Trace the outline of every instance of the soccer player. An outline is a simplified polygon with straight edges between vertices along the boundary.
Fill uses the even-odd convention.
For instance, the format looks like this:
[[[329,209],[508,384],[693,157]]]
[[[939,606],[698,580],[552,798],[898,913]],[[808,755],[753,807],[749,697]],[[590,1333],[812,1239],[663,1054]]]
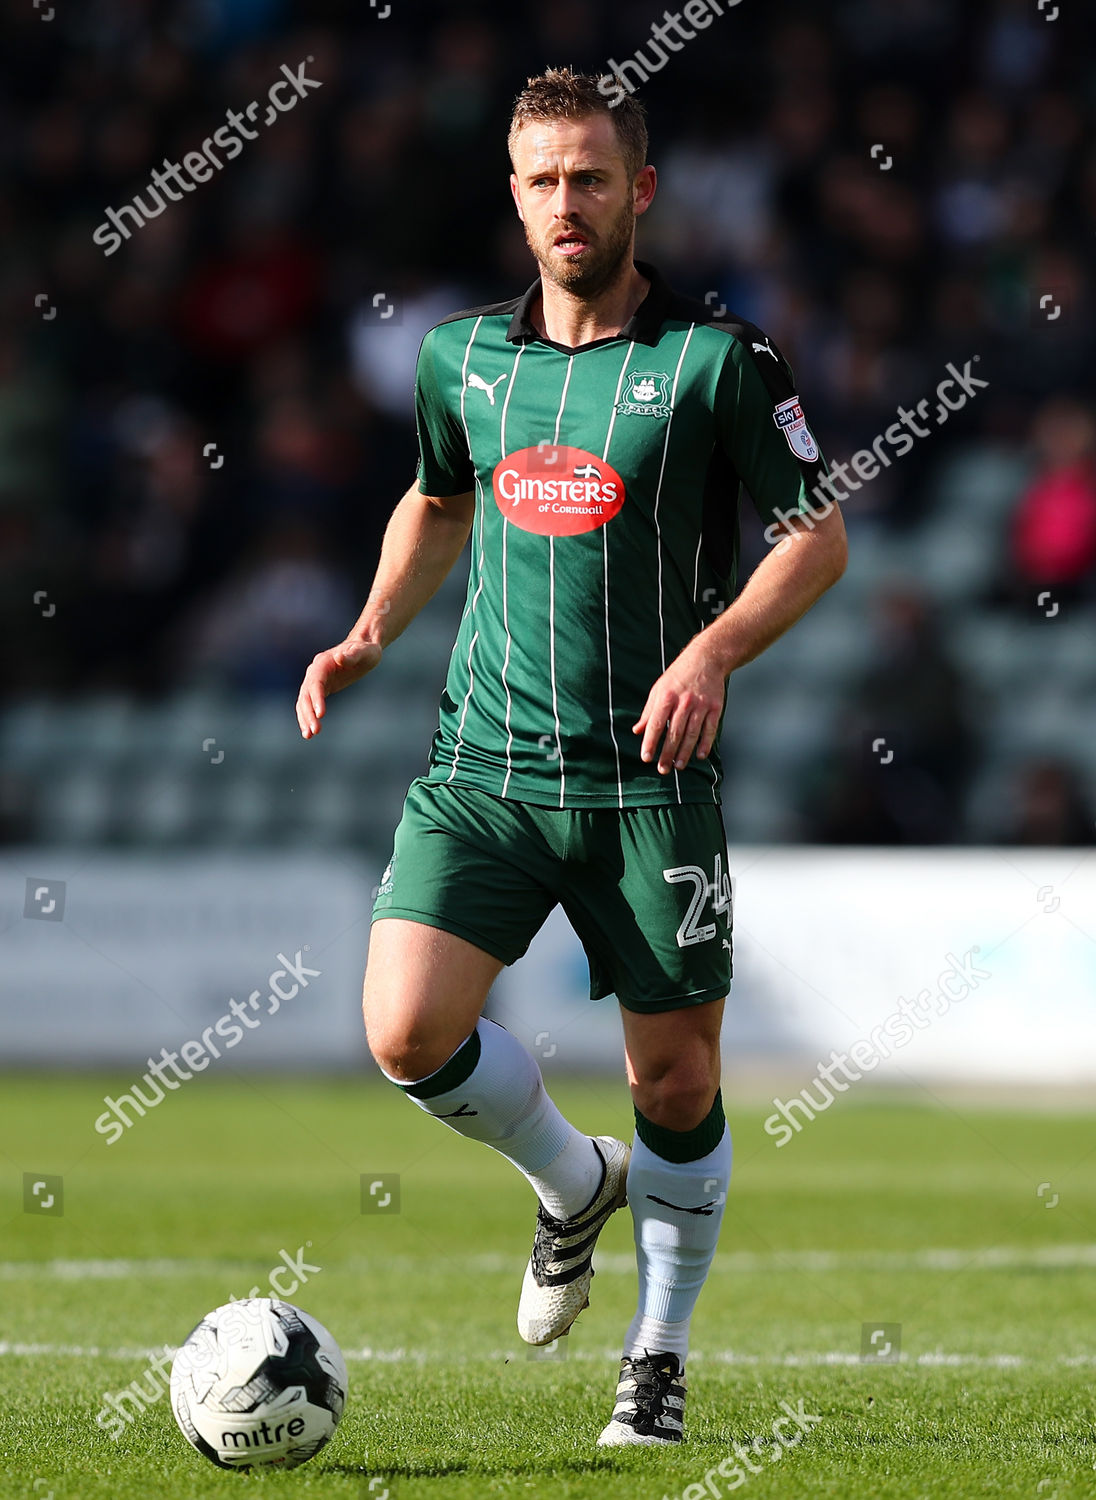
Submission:
[[[721,1016],[731,977],[730,896],[717,749],[728,676],[786,632],[845,569],[844,526],[835,506],[807,515],[810,487],[826,474],[784,358],[760,329],[673,293],[652,265],[634,259],[635,224],[656,193],[642,108],[629,96],[612,109],[595,79],[559,69],[530,80],[515,103],[509,138],[512,194],[540,275],[522,297],[453,314],[424,336],[417,365],[418,476],[391,516],[369,600],[347,640],[313,658],[296,704],[303,737],[319,733],[327,697],[363,677],[434,593],[471,536],[470,581],[426,774],[412,782],[375,904],[363,1000],[369,1045],[381,1070],[423,1110],[504,1155],[532,1184],[540,1204],[517,1316],[521,1337],[539,1346],[565,1333],[588,1302],[594,1246],[607,1219],[627,1202],[634,1221],[640,1297],[623,1349],[615,1407],[598,1443],[651,1445],[682,1440],[690,1317],[715,1253],[732,1162],[719,1085]],[[633,1143],[579,1133],[548,1097],[536,1061],[509,1031],[481,1016],[499,970],[519,958],[558,902],[589,956],[592,1000],[614,993],[620,1005],[636,1128]],[[740,484],[766,520],[779,515],[783,534],[734,599]]]

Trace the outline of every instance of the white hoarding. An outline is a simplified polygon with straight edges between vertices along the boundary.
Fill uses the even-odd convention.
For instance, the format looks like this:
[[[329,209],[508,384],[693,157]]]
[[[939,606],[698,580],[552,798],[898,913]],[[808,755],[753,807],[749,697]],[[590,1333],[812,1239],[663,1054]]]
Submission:
[[[1096,1083],[1096,859],[1082,851],[1002,850],[872,851],[776,848],[732,850],[735,896],[734,981],[727,1009],[724,1050],[729,1062],[798,1067],[853,1048],[875,1079],[929,1078],[1041,1083]],[[358,1004],[376,862],[336,853],[137,855],[15,850],[0,860],[0,1056],[5,1063],[129,1065],[212,1031],[212,1040],[241,1031],[229,1054],[234,1066],[367,1066]],[[490,1009],[544,1060],[548,1068],[623,1068],[619,1016],[613,1000],[590,1004],[583,952],[557,910],[520,963],[502,973]]]
[[[236,1067],[342,1066],[366,1059],[360,1012],[361,979],[368,938],[370,888],[367,868],[341,858],[298,854],[234,855],[220,853],[152,856],[50,849],[7,851],[0,863],[0,1059],[42,1065],[129,1065],[196,1039],[213,1027],[209,1040]]]

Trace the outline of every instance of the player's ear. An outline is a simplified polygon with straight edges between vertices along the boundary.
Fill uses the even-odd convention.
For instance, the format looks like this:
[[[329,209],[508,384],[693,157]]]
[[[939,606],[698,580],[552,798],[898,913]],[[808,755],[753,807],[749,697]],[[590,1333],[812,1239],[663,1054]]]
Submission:
[[[638,173],[633,183],[633,201],[634,211],[637,216],[647,211],[655,194],[657,183],[657,175],[656,170],[652,165],[647,165]]]
[[[520,220],[524,223],[524,216],[522,211],[518,186],[518,180],[515,173],[510,175],[510,186]]]

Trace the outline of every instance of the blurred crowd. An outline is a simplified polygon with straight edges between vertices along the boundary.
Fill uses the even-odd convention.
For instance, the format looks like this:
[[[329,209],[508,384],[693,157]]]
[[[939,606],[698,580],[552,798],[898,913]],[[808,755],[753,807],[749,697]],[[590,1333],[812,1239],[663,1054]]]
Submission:
[[[521,292],[536,274],[509,196],[505,132],[512,98],[527,75],[561,62],[598,72],[644,43],[664,6],[327,0],[92,0],[43,15],[21,0],[5,0],[9,43],[0,55],[3,253],[0,280],[0,686],[9,695],[124,689],[149,697],[198,681],[240,692],[291,692],[309,655],[343,635],[366,592],[387,514],[414,474],[411,380],[421,333],[449,311]],[[826,454],[845,460],[936,387],[949,365],[977,358],[989,389],[847,502],[849,531],[911,532],[930,511],[934,468],[961,444],[987,444],[1015,455],[1018,499],[1003,525],[1001,573],[982,601],[987,609],[1027,608],[1036,589],[1088,602],[1096,595],[1096,360],[1091,247],[1096,229],[1096,147],[1085,127],[1096,71],[1077,5],[1048,22],[1030,0],[817,0],[813,5],[745,0],[666,64],[643,90],[661,191],[639,231],[640,252],[683,290],[721,302],[760,324],[786,351]],[[877,662],[858,691],[885,701],[903,653],[919,688],[899,704],[912,741],[929,743],[924,817],[946,838],[974,748],[956,716],[963,694],[956,667],[913,593],[882,611]],[[166,158],[176,161],[303,59],[321,86],[256,133],[236,159],[146,223],[109,257],[91,237],[107,210],[131,202]],[[1068,767],[1032,767],[1029,818],[1074,823]],[[856,837],[838,786],[813,836]],[[906,840],[884,809],[862,833],[871,841]]]

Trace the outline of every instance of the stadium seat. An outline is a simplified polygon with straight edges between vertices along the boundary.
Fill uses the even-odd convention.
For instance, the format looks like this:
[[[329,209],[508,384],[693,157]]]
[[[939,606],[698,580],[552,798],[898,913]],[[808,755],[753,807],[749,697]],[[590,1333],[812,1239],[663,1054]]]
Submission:
[[[961,518],[969,525],[1003,528],[1020,495],[1030,467],[1027,461],[1013,449],[983,444],[968,447],[943,460],[933,485],[935,516]]]
[[[153,769],[126,787],[116,824],[116,835],[123,843],[155,846],[181,844],[193,830],[195,822],[195,790],[190,779],[168,769]]]
[[[110,834],[112,818],[112,801],[111,790],[100,768],[75,764],[67,770],[59,769],[41,784],[38,800],[40,822],[35,832],[35,840],[60,845],[85,845],[105,842]]]
[[[1000,534],[989,525],[971,516],[950,514],[930,521],[907,543],[904,555],[905,565],[914,571],[934,598],[948,602],[962,602],[983,596],[990,588],[1000,569],[1002,542]]]
[[[794,835],[796,816],[795,796],[787,781],[768,774],[765,769],[746,765],[728,775],[723,788],[724,819],[729,841],[734,844],[781,843]]]
[[[40,765],[43,757],[52,755],[55,744],[55,705],[48,699],[28,699],[11,704],[0,716],[0,755],[9,767],[21,769]]]

